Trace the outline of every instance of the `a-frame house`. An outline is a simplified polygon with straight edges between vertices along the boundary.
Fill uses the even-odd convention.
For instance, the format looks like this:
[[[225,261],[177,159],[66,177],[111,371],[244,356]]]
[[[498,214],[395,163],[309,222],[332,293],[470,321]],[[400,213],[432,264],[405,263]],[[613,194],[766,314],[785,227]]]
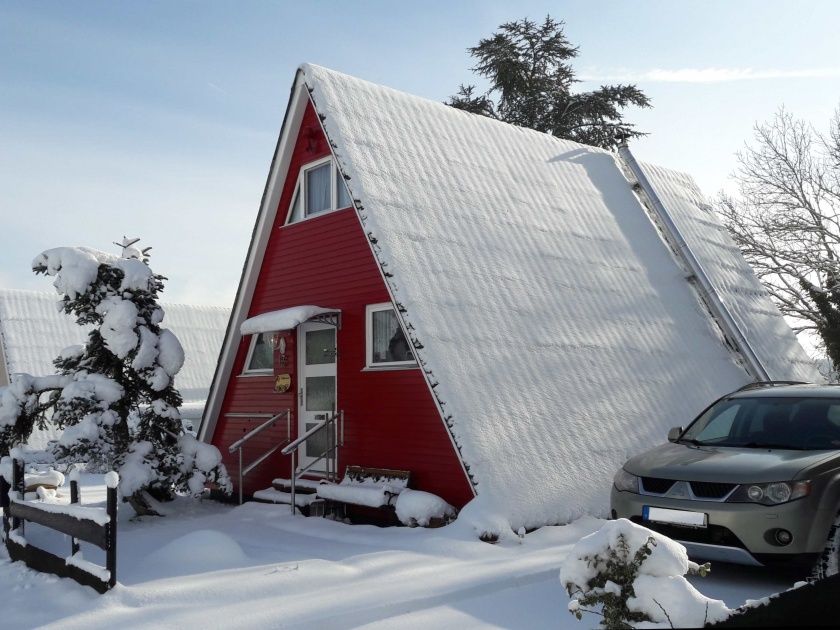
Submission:
[[[292,459],[279,448],[315,431],[295,449],[295,468],[341,476],[348,465],[409,471],[411,487],[437,494],[458,508],[477,496],[476,509],[505,518],[514,528],[566,521],[584,513],[605,513],[612,475],[627,456],[662,441],[669,426],[684,424],[716,397],[758,378],[812,380],[820,376],[688,175],[639,164],[624,156],[470,114],[316,66],[303,65],[296,75],[199,436],[219,446],[235,479],[242,453],[245,495],[292,475]],[[239,452],[228,447],[265,425]],[[312,459],[335,443],[329,458]]]

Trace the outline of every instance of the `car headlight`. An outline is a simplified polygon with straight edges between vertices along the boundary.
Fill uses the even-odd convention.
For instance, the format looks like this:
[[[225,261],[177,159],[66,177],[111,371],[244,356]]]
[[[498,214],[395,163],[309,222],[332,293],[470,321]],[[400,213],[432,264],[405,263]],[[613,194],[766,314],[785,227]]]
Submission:
[[[636,476],[629,473],[622,468],[616,474],[614,478],[614,484],[617,490],[627,492],[639,493],[639,477]]]
[[[807,496],[811,490],[811,481],[776,482],[752,484],[743,484],[728,498],[726,502],[744,502],[759,503],[765,505],[775,505],[795,500]]]

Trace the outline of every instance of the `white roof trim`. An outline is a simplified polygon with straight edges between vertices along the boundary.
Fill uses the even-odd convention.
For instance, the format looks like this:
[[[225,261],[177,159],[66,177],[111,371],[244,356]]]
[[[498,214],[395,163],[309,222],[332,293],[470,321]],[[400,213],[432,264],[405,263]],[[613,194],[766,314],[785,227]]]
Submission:
[[[268,312],[247,319],[240,325],[240,333],[244,335],[273,332],[293,329],[315,316],[330,313],[340,313],[340,309],[327,308],[311,305],[301,305]]]

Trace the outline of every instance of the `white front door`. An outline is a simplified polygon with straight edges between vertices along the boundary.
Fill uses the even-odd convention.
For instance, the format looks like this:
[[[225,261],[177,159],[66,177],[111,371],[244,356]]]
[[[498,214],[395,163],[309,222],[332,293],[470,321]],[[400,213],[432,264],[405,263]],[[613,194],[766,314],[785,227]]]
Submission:
[[[330,325],[317,323],[304,323],[299,326],[298,348],[299,356],[299,425],[298,430],[300,435],[313,428],[319,422],[330,417],[336,410],[336,328]],[[300,467],[304,467],[313,461],[329,447],[328,431],[323,431],[313,435],[301,449],[299,460]],[[312,471],[324,471],[327,463],[323,460],[313,467]]]

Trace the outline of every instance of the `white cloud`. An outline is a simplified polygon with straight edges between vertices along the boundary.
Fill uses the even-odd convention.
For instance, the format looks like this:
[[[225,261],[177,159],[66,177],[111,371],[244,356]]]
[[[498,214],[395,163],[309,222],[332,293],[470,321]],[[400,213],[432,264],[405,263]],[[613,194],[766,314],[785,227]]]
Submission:
[[[615,70],[598,70],[584,71],[580,76],[581,80],[597,82],[609,81],[632,82],[712,83],[753,80],[811,78],[827,78],[840,77],[840,67],[785,69],[769,69],[711,67],[701,68],[664,69],[656,68],[645,71]]]

